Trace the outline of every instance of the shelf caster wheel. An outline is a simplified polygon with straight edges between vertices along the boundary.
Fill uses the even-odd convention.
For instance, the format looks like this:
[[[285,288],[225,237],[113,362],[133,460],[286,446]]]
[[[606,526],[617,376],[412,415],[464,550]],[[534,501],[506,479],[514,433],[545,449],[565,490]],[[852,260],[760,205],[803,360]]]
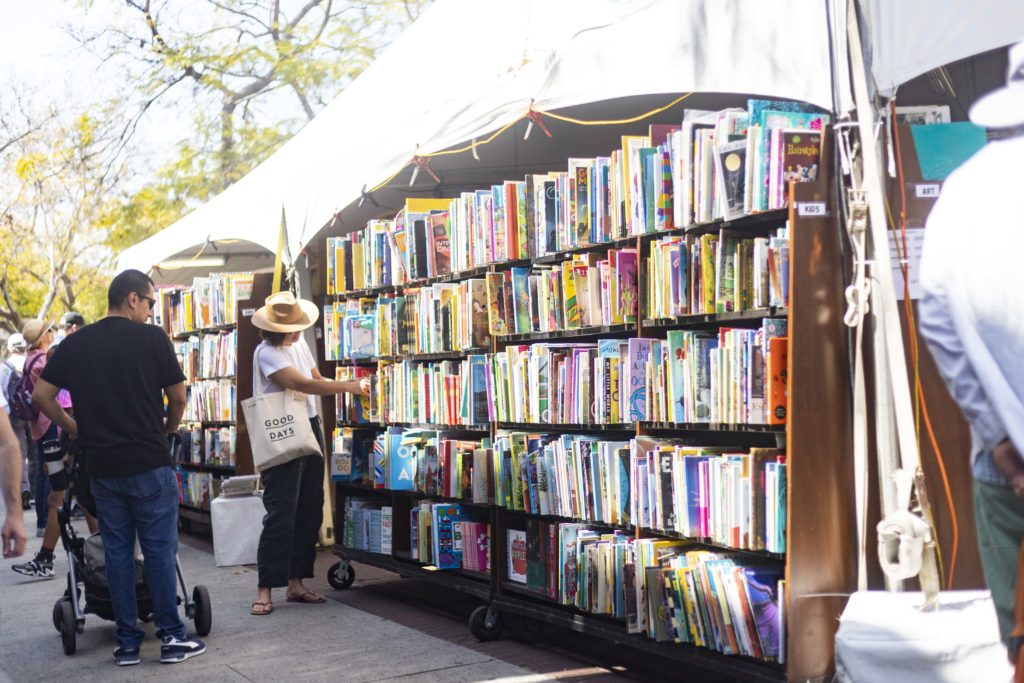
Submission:
[[[471,615],[468,623],[471,634],[480,642],[489,642],[497,639],[501,636],[502,630],[502,620],[499,611],[493,605],[481,605],[474,610]]]
[[[193,600],[194,604],[193,617],[194,624],[197,635],[202,636],[206,636],[210,633],[212,622],[212,606],[208,590],[204,585],[196,585],[193,590]]]
[[[348,589],[353,583],[355,579],[355,573],[354,569],[349,562],[341,562],[339,561],[330,567],[327,576],[328,581],[331,586],[338,590]]]
[[[60,628],[63,650],[66,655],[74,655],[76,648],[76,633],[78,629],[72,603],[70,600],[60,601],[60,609],[61,615]]]

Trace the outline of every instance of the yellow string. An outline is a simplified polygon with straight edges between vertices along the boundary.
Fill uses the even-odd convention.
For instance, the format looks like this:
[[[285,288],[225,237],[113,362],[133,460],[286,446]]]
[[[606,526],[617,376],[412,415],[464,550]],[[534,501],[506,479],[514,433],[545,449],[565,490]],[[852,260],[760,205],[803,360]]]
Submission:
[[[557,120],[578,125],[592,126],[597,125],[618,125],[638,122],[671,108],[694,93],[690,92],[682,95],[668,104],[627,119],[587,121],[535,109],[531,110]],[[472,142],[464,147],[432,153],[415,155],[425,158],[437,157],[464,153],[486,145],[493,141],[528,115],[529,110],[526,114],[500,128],[485,139]],[[373,192],[383,187],[392,181],[409,165],[410,161],[385,180],[373,187],[369,192]]]
[[[543,115],[557,120],[580,125],[619,125],[637,122],[661,112],[669,109],[693,94],[692,92],[683,95],[668,104],[658,108],[631,118],[615,120],[608,120],[586,121],[548,112],[542,112]]]

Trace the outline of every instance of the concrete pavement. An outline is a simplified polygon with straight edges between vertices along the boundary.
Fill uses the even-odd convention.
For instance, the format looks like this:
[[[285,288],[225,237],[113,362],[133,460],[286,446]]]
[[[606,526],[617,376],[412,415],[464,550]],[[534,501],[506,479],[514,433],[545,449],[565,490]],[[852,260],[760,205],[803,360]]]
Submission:
[[[71,680],[131,681],[153,679],[181,681],[313,681],[394,682],[503,680],[517,683],[552,680],[501,660],[342,604],[333,598],[323,605],[288,604],[281,591],[275,598],[274,614],[264,617],[253,617],[247,612],[255,594],[256,576],[252,567],[215,568],[212,554],[182,544],[179,555],[189,584],[206,584],[213,602],[213,625],[206,654],[174,665],[159,665],[159,645],[149,624],[140,665],[118,669],[111,658],[116,645],[112,623],[87,615],[84,634],[78,634],[78,651],[71,657],[63,655],[59,636],[52,625],[52,606],[64,590],[67,559],[58,547],[57,579],[29,579],[11,571],[9,560],[0,565],[0,671],[12,681]],[[32,537],[26,557],[31,558],[41,543]]]

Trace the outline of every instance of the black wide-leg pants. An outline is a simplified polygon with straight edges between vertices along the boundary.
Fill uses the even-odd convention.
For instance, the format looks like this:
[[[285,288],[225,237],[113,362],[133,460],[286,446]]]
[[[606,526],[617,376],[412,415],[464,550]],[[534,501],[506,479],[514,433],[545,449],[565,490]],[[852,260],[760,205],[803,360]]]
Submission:
[[[258,547],[259,588],[285,587],[292,578],[304,579],[314,577],[315,548],[323,518],[324,488],[324,457],[319,454],[310,454],[267,469],[260,474],[263,487],[263,501],[266,511]],[[319,418],[311,418],[311,425],[323,450],[323,439]]]

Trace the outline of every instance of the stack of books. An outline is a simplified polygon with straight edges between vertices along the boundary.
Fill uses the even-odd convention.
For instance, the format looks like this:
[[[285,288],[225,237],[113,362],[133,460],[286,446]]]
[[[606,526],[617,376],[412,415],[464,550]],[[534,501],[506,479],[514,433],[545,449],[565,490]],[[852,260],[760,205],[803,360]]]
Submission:
[[[569,260],[552,266],[519,267],[486,276],[487,311],[490,333],[496,335],[524,334],[565,330],[637,322],[637,249],[613,249],[604,254],[592,253],[575,255]]]
[[[647,319],[662,319],[680,316],[736,312],[788,305],[788,230],[780,227],[772,237],[749,237],[735,231],[723,229],[716,234],[694,235],[676,235],[659,239],[651,244],[651,254],[647,259]]]
[[[200,380],[187,386],[187,401],[183,420],[187,422],[231,422],[235,420],[235,408],[236,388],[233,380],[223,379],[216,380]]]
[[[232,330],[216,334],[193,335],[186,340],[174,343],[174,347],[187,382],[191,383],[199,379],[235,377],[236,370],[237,331]]]
[[[787,321],[783,318],[766,318],[759,329],[721,327],[717,332],[676,330],[668,332],[665,340],[638,340],[645,348],[646,353],[642,400],[637,402],[641,420],[681,423],[786,424]]]

